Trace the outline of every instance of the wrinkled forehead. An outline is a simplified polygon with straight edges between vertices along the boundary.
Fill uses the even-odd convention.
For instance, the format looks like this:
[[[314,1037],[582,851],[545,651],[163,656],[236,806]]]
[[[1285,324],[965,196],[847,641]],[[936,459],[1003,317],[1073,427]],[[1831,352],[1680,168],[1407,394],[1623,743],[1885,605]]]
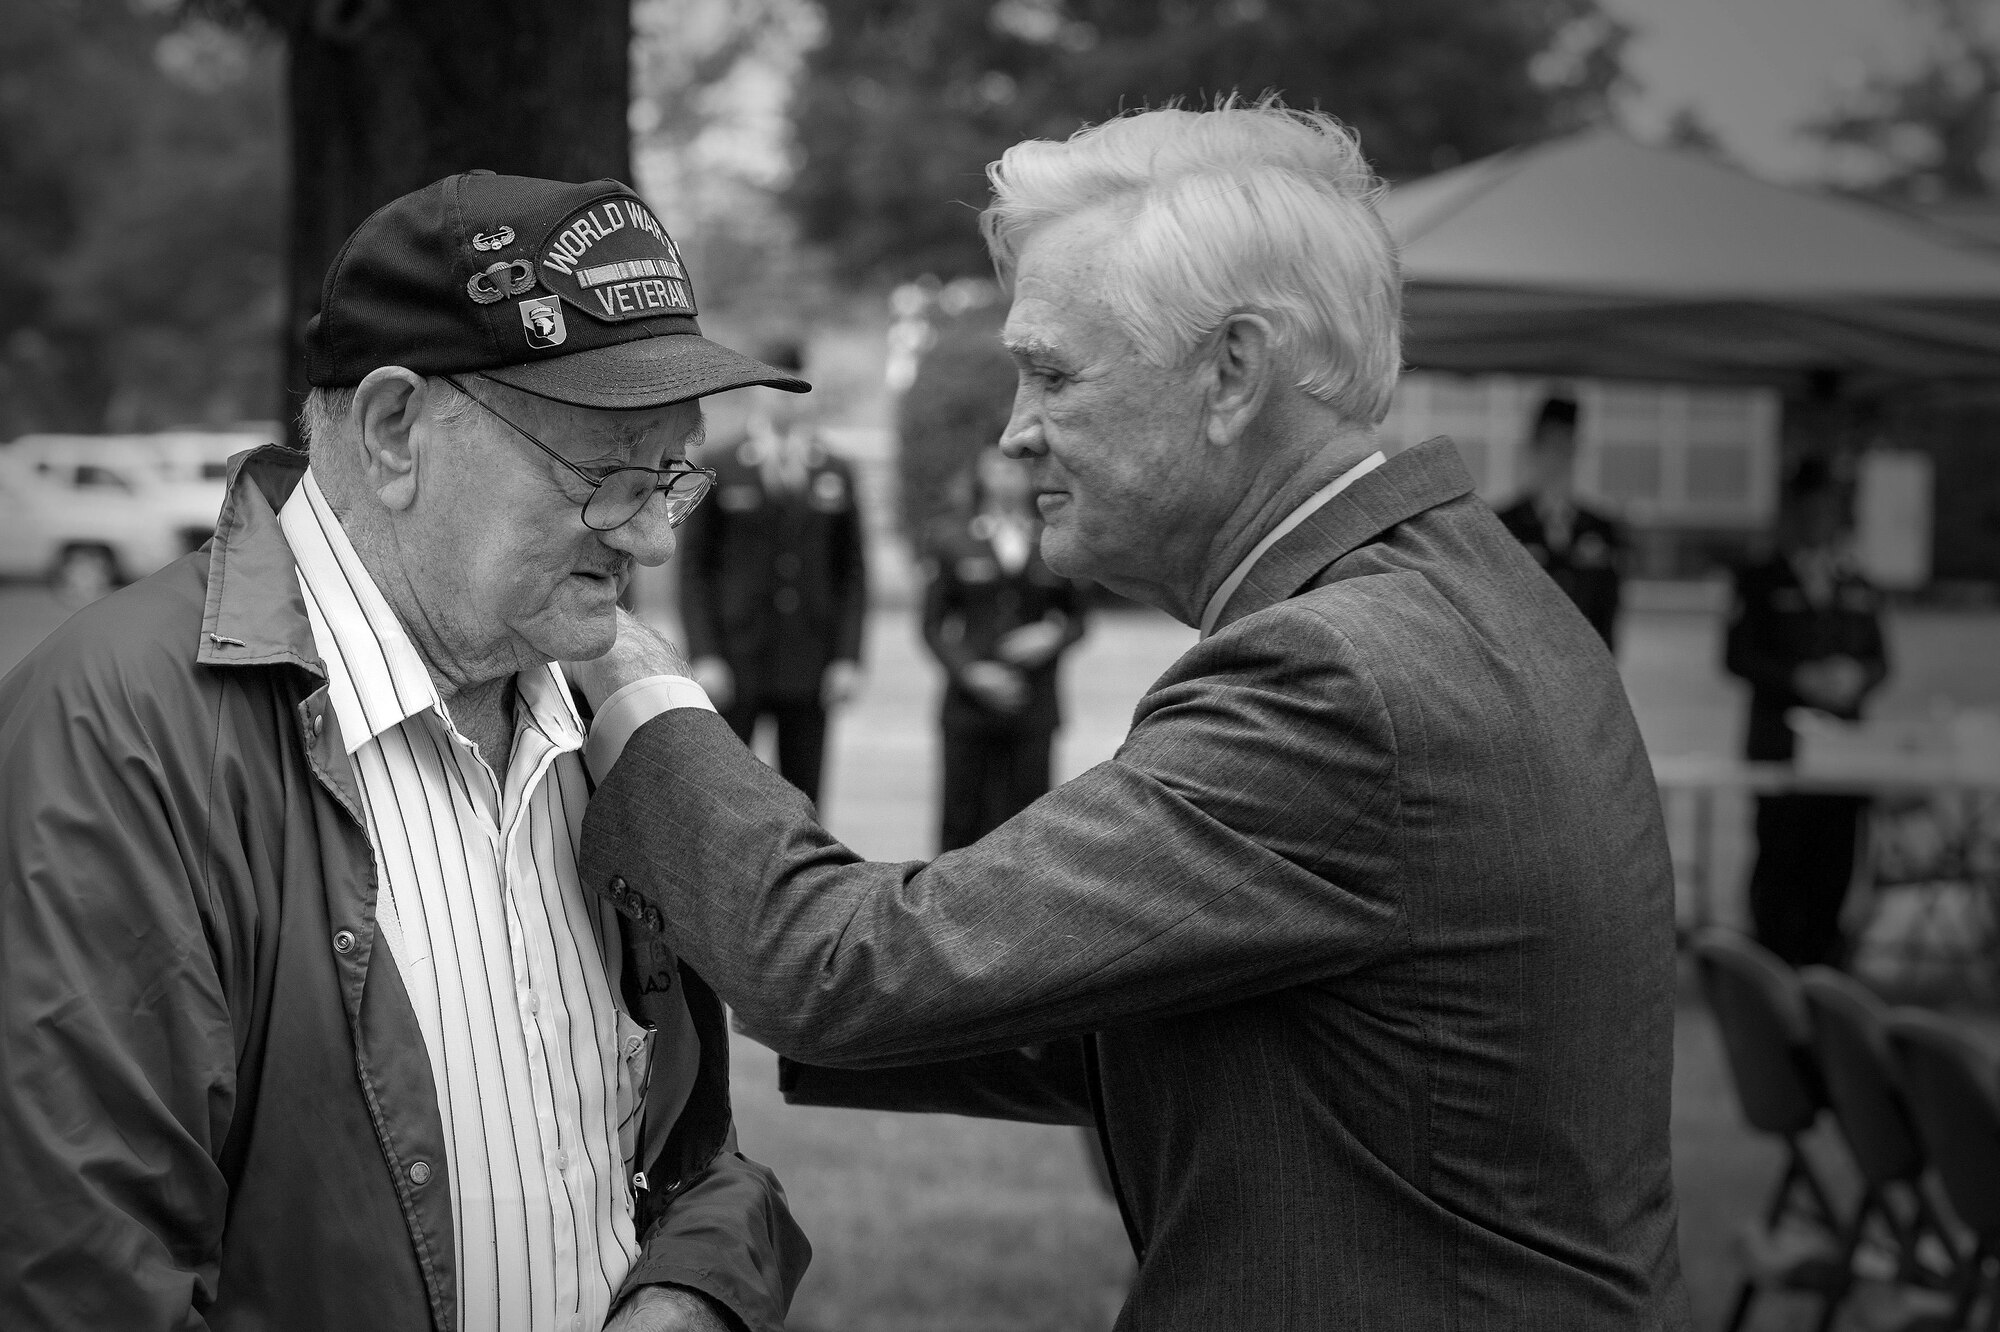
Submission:
[[[1075,352],[1080,342],[1101,350],[1126,344],[1125,331],[1110,302],[1107,287],[1121,230],[1116,213],[1100,208],[1047,222],[1029,232],[1022,242],[1014,274],[1013,297],[1001,340],[1019,358]]]
[[[999,339],[1018,363],[1056,363],[1113,351],[1128,342],[1112,310],[1094,291],[1052,282],[1018,283]]]

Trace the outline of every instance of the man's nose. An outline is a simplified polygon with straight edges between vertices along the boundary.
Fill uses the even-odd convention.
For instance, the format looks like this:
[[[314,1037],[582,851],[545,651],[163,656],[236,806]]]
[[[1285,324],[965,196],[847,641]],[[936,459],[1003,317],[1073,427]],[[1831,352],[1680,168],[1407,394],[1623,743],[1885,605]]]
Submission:
[[[633,519],[600,535],[606,546],[628,553],[637,564],[653,567],[666,563],[674,554],[677,546],[677,537],[668,517],[668,505],[663,494],[656,492]]]
[[[1038,412],[1034,410],[1024,391],[1016,394],[1011,416],[1001,436],[998,447],[1005,456],[1017,459],[1045,454],[1047,450]]]

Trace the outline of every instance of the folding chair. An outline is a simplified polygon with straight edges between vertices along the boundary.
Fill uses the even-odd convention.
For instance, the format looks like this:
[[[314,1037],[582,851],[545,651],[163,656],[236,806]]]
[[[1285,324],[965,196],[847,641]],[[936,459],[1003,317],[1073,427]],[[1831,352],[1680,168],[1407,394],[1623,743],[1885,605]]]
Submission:
[[[1800,1140],[1828,1102],[1811,1047],[1811,1031],[1795,973],[1767,950],[1733,931],[1710,927],[1698,933],[1692,945],[1704,994],[1715,1016],[1741,1109],[1752,1127],[1783,1139],[1787,1149],[1786,1164],[1762,1217],[1767,1233],[1794,1211],[1794,1193],[1801,1193],[1805,1205],[1797,1212],[1837,1237],[1843,1233],[1826,1189],[1804,1151]],[[1754,1271],[1744,1276],[1726,1329],[1736,1332],[1747,1316],[1759,1287]],[[1814,1286],[1830,1285],[1836,1279],[1802,1271],[1787,1275],[1788,1284]]]
[[[1799,986],[1811,1021],[1812,1041],[1834,1119],[1861,1177],[1864,1191],[1844,1231],[1836,1287],[1828,1292],[1818,1327],[1827,1332],[1852,1284],[1854,1260],[1871,1222],[1879,1222],[1889,1233],[1897,1260],[1896,1283],[1937,1289],[1951,1286],[1957,1253],[1922,1184],[1926,1160],[1903,1093],[1901,1071],[1889,1046],[1886,1007],[1863,985],[1830,967],[1811,967],[1799,972]],[[1925,1261],[1920,1250],[1927,1236],[1939,1244],[1952,1267],[1940,1271]]]
[[[1989,1265],[2000,1259],[2000,1056],[1968,1033],[1963,1026],[1933,1013],[1902,1009],[1889,1018],[1890,1043],[1902,1070],[1905,1092],[1920,1141],[1952,1210],[1973,1236],[1973,1249],[1959,1261],[1958,1297],[1947,1327],[1967,1329],[1983,1295],[1986,1303],[1985,1332],[2000,1330],[2000,1285],[1988,1273]]]

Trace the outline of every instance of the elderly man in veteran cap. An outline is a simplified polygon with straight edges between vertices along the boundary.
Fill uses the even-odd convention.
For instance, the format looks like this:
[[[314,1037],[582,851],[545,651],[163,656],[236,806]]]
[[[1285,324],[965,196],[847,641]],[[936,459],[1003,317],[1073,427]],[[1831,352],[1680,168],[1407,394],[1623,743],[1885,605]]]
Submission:
[[[1031,461],[1051,569],[1096,580],[1200,627],[1201,640],[1146,692],[1118,756],[1050,793],[977,843],[920,865],[861,862],[705,711],[673,707],[632,730],[585,818],[584,881],[655,901],[676,949],[729,1000],[747,1031],[811,1067],[790,1070],[793,1098],[1096,1123],[1140,1263],[1120,1329],[1596,1332],[1686,1327],[1667,1136],[1674,993],[1672,879],[1650,767],[1613,664],[1585,620],[1480,501],[1449,440],[1385,456],[1374,436],[1398,374],[1396,264],[1356,142],[1330,119],[1266,104],[1124,116],[1063,143],[1018,144],[997,166],[985,234],[1014,295],[1004,334],[1020,373],[1003,451]],[[636,630],[583,680],[600,693],[678,665]]]
[[[617,181],[567,184],[471,172],[393,201],[360,226],[333,264],[308,339],[310,456],[266,448],[237,458],[213,543],[72,618],[0,684],[0,1327],[243,1328],[547,1332],[779,1328],[809,1254],[772,1172],[737,1153],[727,1094],[727,1037],[717,999],[669,950],[656,907],[579,884],[575,844],[591,786],[580,757],[587,737],[555,660],[598,655],[614,642],[617,600],[635,564],[659,565],[712,478],[683,459],[701,434],[700,396],[756,383],[803,392],[807,384],[701,338],[681,257],[644,202]]]

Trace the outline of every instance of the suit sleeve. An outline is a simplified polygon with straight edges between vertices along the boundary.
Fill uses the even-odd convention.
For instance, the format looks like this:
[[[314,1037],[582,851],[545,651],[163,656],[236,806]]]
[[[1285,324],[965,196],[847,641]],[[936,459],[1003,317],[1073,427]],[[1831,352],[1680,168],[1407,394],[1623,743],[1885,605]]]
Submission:
[[[835,589],[838,602],[834,659],[859,663],[861,658],[868,599],[865,524],[852,467],[841,459],[837,464],[845,480],[850,499],[847,509],[835,518],[834,553],[837,571]]]
[[[788,1104],[915,1113],[949,1114],[1032,1123],[1089,1127],[1094,1123],[1081,1037],[954,1060],[879,1069],[853,1070],[805,1064],[781,1057],[779,1061],[779,1090]]]
[[[74,654],[44,651],[0,685],[0,1007],[0,1324],[13,1332],[86,1327],[205,1328],[197,1308],[216,1296],[227,1186],[215,1160],[228,1134],[235,1092],[234,1032],[202,904],[206,900],[182,792],[190,789],[124,702],[144,686]]]
[[[643,1243],[641,1256],[627,1279],[624,1295],[641,1286],[667,1284],[695,1289],[728,1309],[748,1332],[783,1332],[787,1310],[810,1259],[810,1245],[789,1211],[784,1190],[772,1170],[736,1151],[733,1128],[725,1148],[705,1169],[688,1178]]]
[[[1146,698],[1120,755],[1054,791],[981,842],[928,863],[865,863],[815,824],[810,804],[746,753],[717,718],[680,709],[653,720],[634,737],[586,814],[586,874],[621,878],[661,907],[671,945],[721,993],[746,1031],[795,1060],[860,1068],[971,1056],[1213,1006],[1344,973],[1378,957],[1401,927],[1395,876],[1385,844],[1397,811],[1393,730],[1372,680],[1340,633],[1311,610],[1281,610],[1242,623],[1191,651]]]

